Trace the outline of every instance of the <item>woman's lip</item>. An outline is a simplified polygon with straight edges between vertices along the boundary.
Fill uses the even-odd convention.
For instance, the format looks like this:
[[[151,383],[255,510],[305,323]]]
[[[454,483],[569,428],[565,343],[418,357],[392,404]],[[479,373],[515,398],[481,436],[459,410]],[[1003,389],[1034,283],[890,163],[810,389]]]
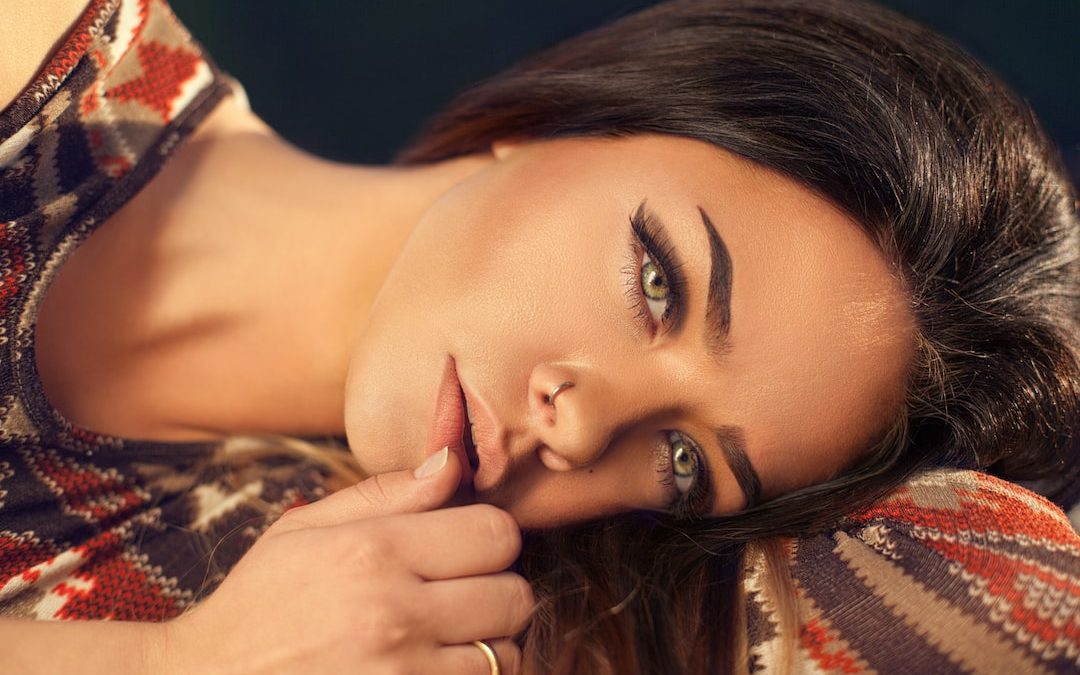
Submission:
[[[434,415],[430,425],[425,456],[429,456],[445,447],[458,456],[462,472],[461,485],[471,485],[473,481],[473,474],[464,445],[463,436],[466,419],[463,394],[456,370],[456,365],[452,356],[448,355],[446,361],[436,400]]]
[[[477,492],[491,489],[502,481],[508,465],[507,453],[501,451],[499,426],[487,403],[466,383],[461,383],[463,394],[467,403],[468,417],[473,426],[472,433],[473,444],[479,461],[473,484]]]

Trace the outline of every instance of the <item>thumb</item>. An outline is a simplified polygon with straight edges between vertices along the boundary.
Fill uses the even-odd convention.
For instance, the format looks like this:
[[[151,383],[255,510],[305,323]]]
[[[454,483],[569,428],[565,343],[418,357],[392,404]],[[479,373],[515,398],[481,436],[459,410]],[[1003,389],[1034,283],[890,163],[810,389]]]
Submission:
[[[279,531],[305,528],[330,526],[358,520],[397,514],[412,513],[435,509],[447,503],[454,494],[461,478],[461,467],[456,454],[444,448],[432,455],[417,469],[378,474],[336,492],[316,502],[289,510],[277,523]]]

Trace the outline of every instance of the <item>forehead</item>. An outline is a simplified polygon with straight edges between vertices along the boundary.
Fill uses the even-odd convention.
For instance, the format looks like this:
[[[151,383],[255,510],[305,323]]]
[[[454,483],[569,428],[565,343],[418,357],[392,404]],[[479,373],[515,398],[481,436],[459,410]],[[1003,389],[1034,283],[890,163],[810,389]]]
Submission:
[[[788,178],[702,142],[672,137],[646,136],[599,143],[595,177],[628,201],[644,198],[669,227],[691,279],[698,280],[698,306],[686,328],[689,333],[704,331],[704,281],[709,276],[708,239],[697,207],[705,210],[730,253],[732,264],[731,348],[719,363],[698,359],[699,369],[689,374],[693,389],[710,393],[702,399],[702,414],[718,425],[742,425],[750,458],[769,492],[774,494],[829,477],[882,433],[900,403],[913,344],[913,326],[903,286],[883,255],[858,224],[835,205]]]
[[[719,200],[717,228],[727,241],[733,263],[731,350],[724,371],[729,388],[740,393],[728,414],[745,420],[751,457],[772,492],[783,491],[829,477],[882,433],[901,402],[913,340],[906,295],[884,256],[857,224],[833,205],[787,179],[745,164],[730,173],[731,197]]]

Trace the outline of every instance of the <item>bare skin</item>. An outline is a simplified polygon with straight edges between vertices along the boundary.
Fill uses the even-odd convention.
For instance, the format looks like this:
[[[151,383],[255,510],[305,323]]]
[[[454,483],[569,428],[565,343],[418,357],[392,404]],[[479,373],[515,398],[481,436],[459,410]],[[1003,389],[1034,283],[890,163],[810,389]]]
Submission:
[[[426,203],[478,163],[468,160],[407,174],[399,170],[357,168],[325,162],[290,147],[247,110],[228,99],[143,191],[103,225],[67,262],[44,302],[37,330],[38,367],[53,405],[75,422],[98,431],[127,437],[178,440],[213,438],[244,431],[300,434],[343,433],[344,382],[350,345],[385,274]]]
[[[715,430],[739,427],[744,452],[767,498],[835,474],[884,429],[899,402],[912,337],[904,294],[889,265],[849,217],[791,181],[703,143],[668,137],[497,144],[485,153],[413,169],[344,166],[319,160],[290,147],[247,110],[229,100],[215,112],[154,180],[73,254],[45,298],[36,336],[38,367],[50,400],[65,416],[84,427],[121,436],[173,440],[216,438],[238,433],[346,434],[360,464],[376,477],[276,524],[206,605],[161,631],[101,627],[66,629],[0,622],[0,635],[38,653],[58,639],[120,645],[124,663],[83,664],[106,673],[161,665],[161,671],[203,669],[206,656],[256,672],[285,672],[345,663],[400,666],[437,653],[448,659],[446,672],[486,672],[470,639],[512,634],[532,606],[518,579],[500,572],[516,554],[515,542],[496,550],[480,537],[441,543],[437,552],[466,562],[440,573],[439,581],[484,580],[440,605],[424,556],[409,556],[410,542],[431,541],[434,532],[486,526],[509,513],[520,526],[549,526],[636,508],[667,510],[690,488],[676,482],[671,433],[692,439],[696,466],[706,466],[712,489],[704,514],[730,513],[745,506],[748,497]],[[411,478],[411,470],[435,451],[428,433],[441,374],[451,356],[490,437],[476,449],[482,458],[472,488],[481,505],[450,525],[428,510],[446,505],[464,469],[456,458],[428,484]],[[659,256],[635,247],[630,222],[646,208],[677,258],[663,277],[685,276],[678,322],[665,319],[671,296],[642,301],[643,271]],[[724,340],[706,337],[718,322],[707,298],[716,240],[721,238],[733,271]],[[262,588],[292,582],[287,570],[318,569],[304,592],[321,598],[319,622],[342,630],[313,631],[302,597],[267,597]],[[385,578],[334,563],[359,540],[374,542]],[[359,605],[395,619],[367,631],[356,628]],[[565,379],[575,384],[559,398],[557,416],[542,397]],[[439,607],[436,627],[408,613],[410,607]],[[440,634],[466,616],[498,621]],[[26,73],[4,73],[0,91],[22,85]],[[405,579],[415,594],[378,594],[379,587],[402,587]],[[493,593],[502,593],[487,612],[471,611]],[[515,663],[516,648],[499,642],[506,663]]]
[[[0,61],[0,106],[5,105],[17,96],[20,91],[30,83],[41,66],[46,55],[60,45],[63,37],[70,29],[87,4],[87,0],[51,0],[44,2],[37,0],[7,0],[4,4],[4,21],[0,23],[0,43],[3,47],[3,57]]]
[[[857,224],[831,204],[787,179],[699,141],[663,136],[640,136],[621,140],[583,139],[496,145],[493,162],[460,183],[426,211],[386,282],[354,349],[346,398],[346,428],[355,454],[369,472],[401,468],[421,459],[394,454],[398,447],[424,448],[426,424],[401,425],[400,420],[430,420],[444,356],[451,353],[472,414],[480,463],[475,483],[478,498],[506,508],[525,526],[547,526],[634,509],[665,510],[673,499],[670,433],[680,434],[708,468],[714,494],[700,510],[704,514],[728,514],[745,506],[747,494],[732,471],[732,436],[742,437],[742,452],[760,479],[763,499],[835,475],[883,430],[900,403],[912,336],[905,295],[882,255]],[[683,278],[681,293],[643,303],[642,272],[663,253],[639,249],[631,225],[639,210],[652,222],[658,249],[670,248],[669,285],[675,289],[675,268]],[[718,303],[710,300],[710,274],[726,267],[731,274],[726,334],[717,336]],[[559,396],[556,417],[543,398],[563,380],[576,385]],[[725,248],[729,262],[711,259],[713,245]]]
[[[240,432],[345,434],[365,470],[374,473],[416,466],[433,449],[426,438],[445,358],[451,354],[501,440],[480,451],[492,458],[477,477],[478,497],[509,509],[524,525],[550,525],[635,508],[667,509],[672,495],[656,478],[667,431],[676,430],[693,439],[710,471],[715,497],[707,512],[726,513],[743,507],[746,499],[712,430],[736,425],[767,496],[820,480],[839,470],[883,428],[899,401],[911,334],[903,293],[881,255],[846,215],[794,183],[699,142],[665,137],[501,145],[493,153],[415,169],[359,168],[327,163],[294,150],[243,109],[227,107],[216,114],[152,183],[75,253],[46,297],[37,333],[39,369],[56,407],[85,427],[122,436],[165,439],[212,438]],[[686,277],[685,321],[676,334],[656,324],[647,331],[628,301],[626,275],[630,215],[644,203],[665,228]],[[729,342],[718,356],[705,344],[709,238],[701,212],[726,244],[733,269]],[[579,385],[562,397],[563,424],[551,428],[533,402],[559,380]]]
[[[483,638],[493,646],[506,673],[519,673],[520,651],[506,636],[521,630],[533,606],[529,587],[519,576],[503,571],[517,555],[520,536],[507,513],[487,505],[442,510],[460,483],[461,469],[454,454],[436,454],[427,475],[416,477],[411,470],[382,474],[306,507],[294,509],[270,528],[213,596],[195,611],[167,623],[0,621],[7,668],[21,673],[228,673],[414,672],[431,667],[458,675],[481,675],[490,671],[485,656],[468,642]],[[255,117],[228,102],[213,115],[165,172],[96,235],[72,262],[71,274],[50,293],[37,345],[49,352],[40,362],[52,401],[75,420],[123,435],[162,438],[210,438],[230,429],[273,430],[265,407],[274,395],[256,395],[258,370],[246,364],[228,374],[249,378],[241,388],[220,392],[228,412],[215,417],[211,406],[168,409],[184,397],[142,406],[138,388],[157,375],[182,389],[194,383],[182,373],[192,363],[242,349],[307,376],[290,383],[282,377],[273,392],[285,399],[280,429],[340,429],[345,357],[288,361],[290,340],[256,342],[236,319],[281,306],[238,291],[237,268],[222,266],[221,252],[247,238],[247,247],[269,235],[286,237],[286,229],[259,230],[259,214],[298,215],[295,226],[340,222],[340,202],[328,204],[325,212],[303,212],[284,199],[268,204],[266,195],[293,196],[297,192],[260,192],[270,185],[236,180],[237,193],[248,196],[230,208],[202,169],[262,176],[258,162],[238,166],[227,161],[231,150],[261,148],[269,152],[239,152],[247,160],[285,162],[299,171],[290,185],[301,188],[304,177],[330,180],[369,173],[305,158],[276,139]],[[4,17],[11,34],[44,33],[32,62],[39,64],[85,2],[79,2],[64,22],[50,20],[66,6],[21,5]],[[0,92],[17,92],[35,72],[5,58],[0,69]],[[360,315],[329,316],[319,316],[322,328],[350,334]],[[435,194],[460,171],[458,163],[425,173]],[[104,274],[98,269],[88,294],[79,296],[80,270],[97,263],[119,267]],[[118,370],[105,391],[85,388],[89,377],[112,365]],[[399,246],[391,231],[373,232],[360,243],[371,248]],[[248,281],[266,281],[272,257],[247,267]],[[232,225],[239,238],[215,239],[215,227],[191,227],[210,214],[204,225]],[[382,202],[364,199],[358,218],[377,218]],[[89,330],[84,347],[58,338],[67,330]],[[353,279],[343,291],[362,303],[367,282]],[[114,417],[86,402],[100,394],[111,398]],[[429,543],[441,535],[439,569],[432,569]],[[274,332],[293,322],[265,317],[258,323]],[[182,198],[197,193],[203,208],[185,212]],[[376,195],[394,195],[393,180],[380,182]],[[118,319],[132,330],[111,335],[110,321]],[[185,389],[208,402],[205,384]],[[112,315],[109,321],[95,321],[91,308]],[[327,257],[315,269],[333,278]],[[328,289],[312,281],[315,299]],[[266,588],[291,588],[292,593],[268,593]],[[327,422],[316,411],[336,409]],[[285,279],[276,288],[290,290]]]

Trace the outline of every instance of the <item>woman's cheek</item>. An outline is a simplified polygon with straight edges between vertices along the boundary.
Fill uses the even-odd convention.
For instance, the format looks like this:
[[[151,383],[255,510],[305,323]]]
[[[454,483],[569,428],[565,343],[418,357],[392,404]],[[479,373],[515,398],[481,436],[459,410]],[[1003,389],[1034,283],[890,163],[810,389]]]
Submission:
[[[631,510],[655,508],[659,501],[659,488],[656,479],[655,461],[646,454],[616,462],[609,460],[592,470],[586,469],[569,473],[548,472],[543,476],[537,477],[529,489],[516,491],[507,509],[525,527],[547,527],[564,525],[624,513]]]

